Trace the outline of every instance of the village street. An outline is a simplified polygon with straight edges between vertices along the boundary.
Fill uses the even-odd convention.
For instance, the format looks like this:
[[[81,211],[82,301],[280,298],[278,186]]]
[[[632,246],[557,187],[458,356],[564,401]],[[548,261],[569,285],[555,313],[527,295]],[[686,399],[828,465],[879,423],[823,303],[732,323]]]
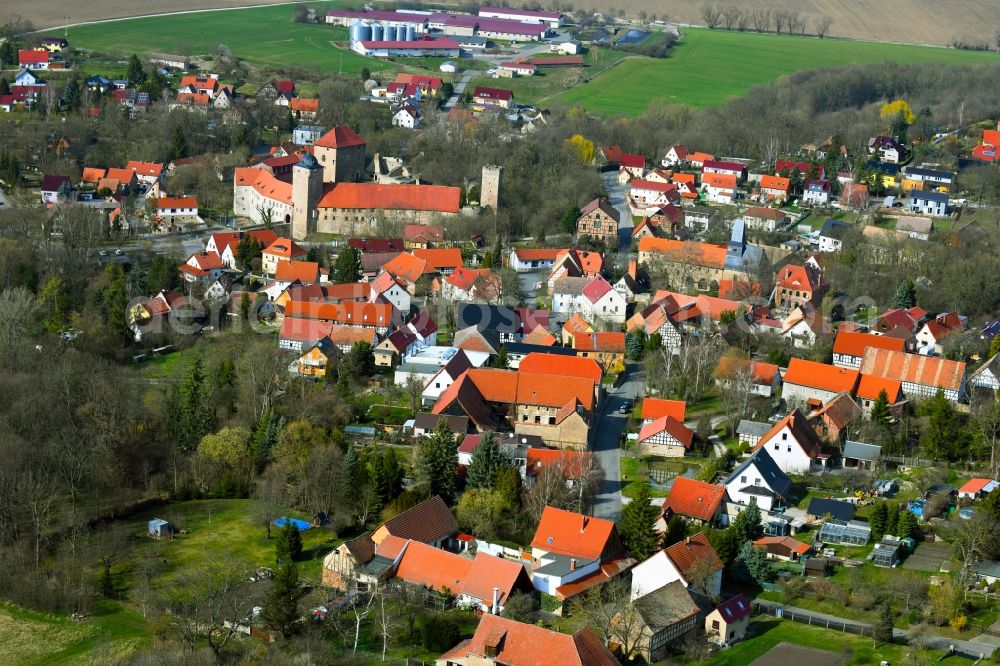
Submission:
[[[630,409],[644,387],[643,373],[635,365],[627,368],[617,387],[609,388],[601,406],[595,436],[592,443],[593,457],[604,473],[599,494],[593,499],[593,512],[595,516],[616,521],[620,519],[622,503],[620,473],[620,446],[621,436],[627,422],[627,414],[621,414],[617,411],[624,404]]]

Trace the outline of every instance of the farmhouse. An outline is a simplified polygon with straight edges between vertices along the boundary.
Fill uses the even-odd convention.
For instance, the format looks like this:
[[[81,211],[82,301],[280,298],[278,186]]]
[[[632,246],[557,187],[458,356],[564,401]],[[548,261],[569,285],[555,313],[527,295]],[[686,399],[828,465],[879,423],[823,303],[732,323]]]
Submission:
[[[715,525],[718,520],[725,492],[725,487],[679,476],[675,478],[669,494],[663,504],[663,516],[658,524],[665,531],[666,524],[671,516],[675,514],[695,523],[711,526]]]
[[[754,206],[746,210],[742,216],[747,227],[751,229],[769,232],[774,232],[779,225],[786,223],[789,219],[788,214],[780,210],[770,207]]]
[[[683,457],[693,444],[694,433],[681,422],[670,416],[665,416],[642,426],[638,438],[638,443],[641,448],[643,455],[651,455],[667,457]]]
[[[860,368],[862,373],[900,381],[905,395],[909,398],[921,398],[932,397],[940,390],[949,401],[956,402],[966,394],[966,364],[962,362],[883,349],[869,348],[865,353]]]
[[[903,352],[905,348],[905,340],[898,338],[858,332],[840,331],[834,341],[833,352],[833,365],[843,368],[859,369],[866,350],[870,348],[886,349]]]
[[[791,405],[818,404],[825,404],[842,393],[853,394],[859,379],[859,373],[857,369],[839,367],[798,358],[792,358],[783,379],[782,390],[782,398]]]
[[[786,474],[803,474],[808,473],[821,451],[821,442],[813,429],[809,425],[805,416],[797,409],[793,409],[791,413],[773,426],[771,430],[760,439],[755,450],[766,450],[779,469]]]
[[[577,221],[577,230],[578,236],[589,236],[595,239],[600,240],[613,246],[617,244],[620,213],[604,199],[599,198],[592,201],[582,208],[580,216]]]

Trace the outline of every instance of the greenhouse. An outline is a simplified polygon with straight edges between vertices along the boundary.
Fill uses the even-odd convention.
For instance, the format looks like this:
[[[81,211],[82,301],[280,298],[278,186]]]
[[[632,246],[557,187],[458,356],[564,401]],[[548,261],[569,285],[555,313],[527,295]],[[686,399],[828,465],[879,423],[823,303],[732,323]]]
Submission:
[[[826,520],[819,534],[819,540],[828,544],[832,544],[862,546],[867,544],[871,536],[871,529],[867,523],[855,520],[846,521],[832,520]]]

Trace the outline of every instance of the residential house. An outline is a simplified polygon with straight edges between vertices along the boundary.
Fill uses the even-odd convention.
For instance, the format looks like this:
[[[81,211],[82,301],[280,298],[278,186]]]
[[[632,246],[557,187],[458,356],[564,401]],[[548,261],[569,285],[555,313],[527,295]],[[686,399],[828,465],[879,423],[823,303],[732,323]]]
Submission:
[[[129,161],[124,169],[135,172],[138,182],[143,185],[150,186],[162,184],[165,173],[163,164],[138,161]]]
[[[544,248],[536,249],[522,249],[516,248],[511,251],[509,262],[509,267],[518,272],[529,272],[546,269],[551,269],[560,255],[565,250]]]
[[[792,358],[783,378],[782,397],[790,406],[805,405],[819,406],[828,402],[843,393],[853,394],[858,383],[860,374],[857,369],[834,366],[798,358]]]
[[[956,402],[966,394],[966,366],[964,362],[889,350],[870,348],[866,351],[860,369],[862,374],[873,375],[901,382],[902,390],[906,397],[913,399],[932,397],[940,390],[949,401]]]
[[[1000,390],[1000,353],[991,357],[971,374],[969,378],[969,384],[983,390],[995,391]]]
[[[421,347],[411,346],[401,363],[394,372],[394,382],[397,386],[405,387],[412,377],[420,380],[425,389],[430,381],[439,373],[440,369],[453,360],[460,351],[464,353],[472,368],[483,367],[490,358],[490,354],[482,352],[463,350],[454,347],[428,346]],[[458,415],[466,415],[460,410],[456,410],[451,413]]]
[[[603,265],[603,256],[600,252],[588,251],[574,248],[561,249],[545,281],[549,292],[553,291],[557,281],[566,277],[578,277],[595,278],[600,276]]]
[[[674,145],[669,148],[661,162],[662,166],[670,168],[673,167],[681,166],[687,163],[688,151],[688,147],[681,145]]]
[[[329,336],[333,328],[333,323],[327,321],[286,316],[282,321],[279,337],[279,349],[301,353],[312,348],[321,340]]]
[[[726,490],[724,486],[716,485],[677,475],[666,499],[663,503],[661,517],[656,525],[658,530],[665,532],[667,523],[673,515],[678,515],[688,521],[701,525],[713,526],[718,523]]]
[[[292,261],[283,259],[278,261],[274,278],[280,289],[284,289],[296,282],[302,285],[309,285],[319,283],[321,279],[321,270],[318,262],[302,261]]]
[[[842,455],[843,467],[869,471],[875,471],[879,463],[881,455],[881,446],[848,440],[844,444]]]
[[[44,175],[41,180],[40,189],[41,203],[44,205],[51,205],[71,198],[73,190],[72,182],[69,176],[59,175]]]
[[[416,344],[416,337],[411,331],[400,329],[390,334],[375,346],[373,350],[375,365],[379,367],[392,367],[398,365],[401,361]]]
[[[845,440],[848,434],[848,427],[863,414],[861,409],[849,393],[842,393],[819,407],[813,406],[813,411],[807,416],[814,428],[820,436],[831,442],[841,442]]]
[[[179,267],[180,275],[186,282],[208,284],[218,279],[223,272],[224,266],[218,254],[203,251],[192,254],[184,264]]]
[[[392,126],[410,129],[416,129],[421,125],[422,113],[419,106],[411,104],[403,104],[393,115],[391,121]]]
[[[18,49],[18,63],[20,67],[29,70],[49,70],[51,54],[47,49]]]
[[[828,320],[813,304],[809,303],[801,306],[794,308],[780,324],[776,332],[779,338],[792,343],[794,348],[813,348],[818,341],[830,338],[832,333]]]
[[[587,236],[606,243],[613,247],[617,247],[619,222],[620,216],[619,212],[604,199],[599,198],[592,201],[582,208],[580,216],[577,220],[577,233],[579,237]]]
[[[412,255],[418,259],[425,261],[431,268],[439,274],[445,276],[450,275],[456,269],[464,265],[460,249],[456,248],[419,248],[412,250]]]
[[[805,206],[825,206],[829,204],[832,191],[830,182],[826,180],[815,179],[811,179],[805,182],[801,200],[801,204]]]
[[[531,544],[531,577],[535,589],[565,600],[583,592],[591,586],[606,582],[636,562],[626,556],[614,522],[546,506],[543,511]]]
[[[460,349],[434,374],[425,385],[421,395],[422,404],[433,405],[443,393],[465,372],[471,368],[476,367],[465,351]]]
[[[880,161],[892,164],[897,164],[904,160],[906,153],[906,148],[899,142],[895,138],[883,135],[879,135],[870,139],[868,143],[868,148],[869,154],[876,156]]]
[[[920,190],[927,192],[949,193],[955,181],[956,174],[952,172],[912,166],[906,166],[904,170],[904,176],[901,186],[904,191],[911,191]]]
[[[501,276],[494,274],[490,268],[474,269],[460,267],[442,281],[442,297],[452,301],[472,301],[480,299],[490,302],[500,299],[502,289]]]
[[[844,237],[851,228],[851,225],[831,218],[824,223],[818,234],[818,243],[817,250],[822,253],[837,252],[842,249]]]
[[[486,613],[481,618],[473,637],[462,641],[437,659],[436,666],[536,666],[543,652],[545,661],[570,666],[617,666],[619,662],[612,654],[593,630],[586,627],[570,635],[531,624],[523,623]]]
[[[687,588],[691,588],[693,583],[695,593],[705,596],[717,595],[721,589],[721,574],[723,566],[715,552],[708,543],[703,533],[697,533],[684,542],[659,551],[631,569],[631,599],[636,600],[677,581]]]
[[[925,323],[915,334],[919,352],[923,354],[930,354],[941,355],[944,351],[942,342],[946,337],[963,331],[967,323],[967,318],[960,315],[956,312],[940,313]]]
[[[682,582],[676,581],[633,601],[633,608],[621,611],[620,615],[611,619],[613,641],[635,646],[634,653],[626,656],[631,659],[638,655],[648,663],[660,660],[666,655],[669,648],[697,632],[701,624],[700,608]],[[624,615],[632,613],[636,615],[625,620]]]
[[[269,275],[274,275],[277,269],[278,263],[283,260],[295,261],[304,257],[309,253],[304,249],[288,238],[278,238],[273,242],[262,250],[261,261],[261,269],[264,274]]]
[[[443,227],[436,225],[407,224],[403,226],[403,242],[407,250],[421,249],[428,249],[444,242],[444,231]]]
[[[788,198],[791,186],[791,179],[780,176],[763,175],[759,181],[760,200],[780,204],[785,202]]]
[[[948,194],[935,191],[917,191],[915,190],[910,192],[907,204],[907,209],[912,213],[919,213],[924,215],[940,217],[946,217],[949,199]]]
[[[720,604],[706,616],[704,628],[709,641],[723,645],[727,645],[742,640],[746,635],[752,610],[750,602],[740,593]]]
[[[386,521],[372,533],[372,540],[378,544],[387,536],[416,541],[438,548],[448,548],[455,545],[458,532],[458,523],[440,496],[434,496]]]
[[[697,177],[696,174],[686,173],[674,173],[670,181],[677,187],[677,191],[683,199],[696,199],[698,195]]]
[[[996,480],[985,478],[972,478],[957,490],[959,499],[977,500],[997,489],[1000,485]]]
[[[630,187],[628,195],[629,201],[633,214],[647,214],[653,210],[666,205],[676,203],[680,198],[676,185],[672,183],[664,183],[656,180],[634,179],[629,183]]]
[[[396,278],[390,272],[383,272],[370,283],[370,294],[369,299],[372,303],[381,301],[391,303],[400,313],[409,314],[411,306],[411,297],[406,284]]]
[[[755,503],[763,514],[768,514],[784,507],[786,500],[791,497],[792,483],[788,476],[779,466],[765,448],[755,447],[754,452],[737,466],[722,483],[728,504],[736,505],[735,510],[726,509],[726,522],[731,522],[731,516],[737,514],[744,508]]]
[[[661,336],[661,344],[669,353],[676,354],[680,352],[682,341],[682,334],[680,326],[672,317],[668,308],[668,303],[664,301],[658,301],[635,313],[626,323],[626,330],[630,333],[637,331],[643,331],[648,337],[657,334]]]
[[[909,238],[926,241],[930,239],[930,235],[934,230],[932,218],[907,216],[898,216],[896,220],[895,230],[906,234]]]
[[[872,328],[872,332],[879,335],[886,335],[900,328],[914,335],[928,318],[928,313],[920,307],[912,307],[910,308],[896,308],[888,310],[878,316]]]
[[[693,168],[702,169],[705,163],[714,160],[715,156],[711,154],[703,152],[693,152],[689,151],[687,157],[687,165]]]
[[[797,161],[793,161],[780,159],[775,162],[774,175],[779,176],[793,177],[794,176],[823,178],[825,174],[823,166],[818,164],[814,165],[807,162]]]
[[[460,303],[456,304],[455,327],[458,332],[473,326],[479,333],[494,332],[499,343],[507,343],[519,341],[523,336],[539,327],[548,328],[548,312],[529,308],[518,308],[480,303]]]
[[[620,332],[596,332],[587,334],[576,334],[573,339],[573,348],[578,356],[585,358],[591,358],[599,362],[606,372],[616,374],[624,370],[625,344],[625,334]]]
[[[790,217],[785,212],[775,208],[758,206],[748,208],[743,214],[742,217],[747,227],[751,229],[769,232],[774,232],[779,225],[783,225],[790,221]]]
[[[681,422],[669,416],[665,416],[641,427],[638,437],[638,442],[643,455],[650,455],[668,457],[683,457],[691,447],[695,434]]]
[[[508,109],[512,107],[514,103],[514,97],[512,91],[504,89],[480,86],[477,86],[472,93],[472,102],[475,107]]]
[[[589,323],[578,313],[573,313],[561,328],[561,343],[565,346],[572,346],[576,335],[589,334],[594,332],[593,326]]]
[[[707,201],[711,203],[726,205],[733,203],[736,199],[737,177],[734,175],[722,173],[705,173],[702,177],[702,182],[701,187]]]
[[[739,443],[747,445],[752,449],[759,441],[761,437],[769,431],[771,427],[769,423],[756,422],[746,419],[741,419],[736,428],[736,433]]]
[[[718,385],[748,392],[752,395],[764,397],[771,397],[775,390],[781,383],[781,376],[777,365],[764,362],[754,361],[747,358],[728,355],[721,358],[714,374],[715,380]]]
[[[324,379],[329,369],[341,353],[340,349],[333,342],[329,336],[319,340],[304,353],[289,364],[288,370],[291,374],[316,379]]]
[[[753,542],[754,546],[765,550],[767,559],[789,562],[799,561],[812,550],[809,545],[789,536],[763,536]]]
[[[804,474],[809,472],[814,462],[818,459],[822,465],[824,459],[819,457],[821,453],[821,443],[816,433],[809,425],[805,416],[797,409],[793,409],[787,416],[776,423],[759,441],[755,451],[765,449],[779,469],[786,474]]]
[[[664,417],[671,417],[676,420],[683,422],[685,420],[686,408],[686,402],[682,400],[678,400],[646,397],[642,400],[641,413],[642,424],[646,425]]]
[[[842,368],[859,369],[865,352],[869,348],[874,348],[901,351],[905,351],[905,341],[901,339],[887,336],[868,333],[841,331],[836,336],[833,347],[833,365]]]
[[[855,515],[857,507],[855,503],[828,498],[812,497],[806,509],[806,516],[808,521],[814,523],[829,518],[846,522],[852,520]]]
[[[745,165],[739,162],[715,160],[708,160],[702,163],[702,171],[703,179],[706,175],[715,174],[731,175],[740,180],[745,180],[747,172]]]
[[[880,395],[884,390],[891,412],[897,416],[902,415],[903,401],[902,384],[899,380],[889,379],[874,375],[862,374],[855,395],[856,400],[862,411],[864,418],[870,417],[872,405],[878,400]]]
[[[620,324],[624,323],[627,306],[625,299],[601,275],[593,278],[581,277],[564,277],[555,282],[552,301],[553,311],[557,314],[579,313],[588,319]]]

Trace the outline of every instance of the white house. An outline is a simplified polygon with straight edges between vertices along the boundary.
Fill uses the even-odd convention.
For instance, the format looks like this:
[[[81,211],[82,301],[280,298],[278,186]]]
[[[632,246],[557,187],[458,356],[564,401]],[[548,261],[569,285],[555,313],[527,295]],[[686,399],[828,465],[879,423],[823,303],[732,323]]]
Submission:
[[[712,569],[711,577],[704,583],[708,596],[717,597],[721,592],[721,581],[723,565],[703,534],[699,533],[658,552],[631,569],[632,581],[630,597],[634,600],[656,591],[671,583],[679,581],[687,588],[695,574],[702,573],[696,569],[706,566]]]
[[[409,313],[411,304],[411,297],[404,284],[387,272],[383,272],[376,279],[371,282],[369,300],[374,303],[380,298],[392,304],[398,312],[405,314]]]
[[[568,314],[579,313],[588,320],[598,319],[619,324],[624,323],[627,306],[625,298],[617,291],[601,275],[593,278],[579,277],[564,277],[554,282],[552,309],[556,314]]]
[[[911,212],[940,217],[945,217],[947,214],[947,209],[949,198],[948,194],[931,191],[911,191],[908,203],[908,210]]]
[[[765,449],[779,469],[786,474],[804,474],[809,472],[814,462],[821,453],[821,443],[818,436],[808,423],[805,416],[796,408],[791,413],[773,426],[771,430],[760,439],[755,450]]]
[[[840,251],[843,246],[843,238],[850,226],[847,224],[834,219],[830,219],[825,222],[818,235],[818,251],[823,253]]]
[[[421,120],[419,111],[417,107],[410,105],[405,105],[398,110],[392,117],[392,126],[410,129],[418,128]]]
[[[731,174],[719,173],[704,173],[702,179],[702,190],[709,202],[719,204],[732,204],[736,196],[737,177]]]
[[[792,486],[791,480],[777,465],[766,449],[760,448],[738,466],[723,483],[728,502],[742,506],[756,504],[762,513],[768,513],[784,505],[785,499],[789,497]]]
[[[665,183],[653,180],[637,178],[631,181],[630,194],[631,198],[637,202],[649,206],[657,205],[661,206],[675,202],[680,198],[677,190],[677,186],[672,183]]]
[[[814,179],[806,182],[802,196],[802,204],[810,206],[823,206],[829,203],[831,192],[831,187],[829,182],[825,180]]]
[[[860,378],[858,369],[840,367],[799,358],[791,358],[783,378],[781,395],[788,405],[801,405],[811,402],[824,404],[844,393],[853,394]]]
[[[661,162],[662,166],[667,167],[679,166],[687,162],[688,154],[688,150],[686,146],[680,145],[674,145],[669,149]]]
[[[313,125],[299,125],[292,130],[292,141],[296,144],[302,146],[311,145],[325,133],[325,129],[321,126]]]
[[[157,209],[157,215],[162,219],[168,222],[193,221],[198,221],[199,210],[198,203],[195,197],[161,197],[156,199]]]
[[[518,272],[530,272],[551,269],[554,265],[560,254],[563,250],[547,248],[532,248],[522,249],[516,248],[511,251],[509,259],[509,267]]]

